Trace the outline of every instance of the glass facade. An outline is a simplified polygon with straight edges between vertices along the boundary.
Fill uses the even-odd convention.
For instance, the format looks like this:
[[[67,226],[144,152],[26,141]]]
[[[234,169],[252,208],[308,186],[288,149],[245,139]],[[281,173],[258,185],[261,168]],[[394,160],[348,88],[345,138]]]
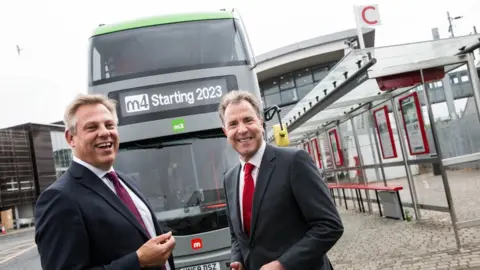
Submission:
[[[295,103],[299,101],[309,92],[327,75],[330,70],[337,62],[330,62],[324,64],[302,69],[287,73],[277,77],[266,80],[260,83],[260,87],[263,101],[266,106],[278,105],[279,106]]]
[[[70,165],[72,161],[72,151],[70,147],[65,140],[63,132],[55,131],[50,132],[52,145],[53,154],[56,174],[57,179],[67,170]]]

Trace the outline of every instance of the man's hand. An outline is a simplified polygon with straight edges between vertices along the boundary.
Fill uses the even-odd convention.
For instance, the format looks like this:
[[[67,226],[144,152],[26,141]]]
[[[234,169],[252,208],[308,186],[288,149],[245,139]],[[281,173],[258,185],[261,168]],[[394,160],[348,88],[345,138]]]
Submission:
[[[137,250],[137,254],[141,268],[157,266],[161,266],[165,265],[173,250],[175,246],[175,240],[170,231],[169,233],[163,234],[149,240]]]
[[[262,266],[260,269],[261,270],[285,270],[285,269],[278,261],[274,261],[272,262]]]
[[[243,263],[237,262],[233,262],[231,263],[230,264],[230,269],[237,270],[244,270],[244,268],[242,264]]]

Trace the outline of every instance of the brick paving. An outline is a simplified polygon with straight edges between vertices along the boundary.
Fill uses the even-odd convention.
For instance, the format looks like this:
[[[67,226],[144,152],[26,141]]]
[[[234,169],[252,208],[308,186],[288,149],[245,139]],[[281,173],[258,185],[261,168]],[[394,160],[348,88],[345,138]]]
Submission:
[[[422,211],[424,219],[420,222],[414,221],[407,222],[389,219],[379,217],[377,213],[358,213],[354,210],[349,210],[339,207],[345,228],[344,236],[331,251],[329,255],[336,270],[399,269],[480,269],[480,227],[461,230],[461,237],[465,248],[459,252],[457,251],[453,233],[449,224],[445,221],[449,216],[443,213]],[[41,270],[40,262],[36,247],[15,258],[0,264],[0,269],[15,269]],[[25,233],[16,235],[11,238],[0,238],[0,247],[8,250],[12,253],[17,253],[9,245],[22,245],[29,240],[33,242],[33,231],[26,231]],[[0,256],[0,261],[9,256]]]
[[[330,252],[329,256],[335,269],[417,269],[480,269],[480,228],[474,228],[464,229],[460,231],[463,248],[459,251],[457,250],[454,236],[451,226],[445,221],[449,216],[444,213],[422,211],[425,220],[419,221],[401,221],[379,217],[374,207],[374,214],[356,212],[356,210],[349,210],[339,207],[345,227],[344,236]]]
[[[447,170],[447,175],[458,220],[463,221],[480,218],[480,196],[477,195],[480,193],[480,171],[467,171],[461,170],[455,171]],[[430,172],[414,175],[414,182],[419,204],[431,205],[433,206],[448,207],[442,177],[439,175],[435,176]],[[399,192],[403,201],[407,203],[412,203],[408,182],[406,178],[402,178],[388,181],[387,185],[400,185],[405,189]],[[370,191],[371,196],[375,196],[374,192]]]

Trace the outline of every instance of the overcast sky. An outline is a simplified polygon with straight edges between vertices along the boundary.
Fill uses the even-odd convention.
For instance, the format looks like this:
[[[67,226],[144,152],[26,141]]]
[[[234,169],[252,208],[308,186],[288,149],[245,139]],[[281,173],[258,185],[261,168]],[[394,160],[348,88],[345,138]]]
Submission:
[[[326,1],[312,0],[280,1],[264,0],[260,1],[232,0],[177,0],[173,1],[145,0],[127,1],[123,0],[77,1],[45,0],[0,1],[0,22],[3,27],[0,45],[0,128],[27,122],[48,123],[61,120],[65,106],[77,93],[86,92],[87,48],[88,39],[93,29],[100,23],[110,23],[131,18],[177,12],[201,11],[235,7],[239,9],[245,22],[256,55],[302,40],[355,27],[353,13],[353,4],[379,4],[382,23],[376,30],[376,46],[381,46],[428,40],[432,37],[431,28],[439,27],[441,38],[448,37],[447,29],[448,25],[446,12],[450,11],[452,16],[465,16],[460,20],[454,21],[454,31],[457,36],[472,33],[474,24],[480,29],[480,0],[439,1],[429,0],[398,0],[380,1],[346,0]],[[17,55],[16,44],[22,48],[21,56]]]

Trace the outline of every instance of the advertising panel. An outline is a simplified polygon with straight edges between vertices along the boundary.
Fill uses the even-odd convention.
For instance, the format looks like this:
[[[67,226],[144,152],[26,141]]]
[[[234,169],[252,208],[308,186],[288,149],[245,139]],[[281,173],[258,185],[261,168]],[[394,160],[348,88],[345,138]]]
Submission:
[[[396,158],[397,156],[396,145],[395,145],[393,133],[389,117],[387,104],[386,105],[378,109],[373,112],[374,117],[378,135],[381,149],[383,158],[384,159]]]
[[[330,130],[328,133],[329,138],[333,156],[336,167],[339,167],[344,165],[343,154],[342,155],[341,145],[339,140],[338,131],[335,127],[334,129]]]
[[[317,138],[313,138],[311,141],[313,149],[315,150],[313,152],[314,156],[314,160],[316,160],[318,168],[322,168],[322,164],[320,148],[318,143],[318,139]]]
[[[411,94],[404,97],[399,100],[401,112],[404,124],[404,128],[406,133],[409,149],[410,155],[415,155],[426,154],[430,152],[425,129],[424,122],[421,110],[421,106],[419,101],[417,91]]]

